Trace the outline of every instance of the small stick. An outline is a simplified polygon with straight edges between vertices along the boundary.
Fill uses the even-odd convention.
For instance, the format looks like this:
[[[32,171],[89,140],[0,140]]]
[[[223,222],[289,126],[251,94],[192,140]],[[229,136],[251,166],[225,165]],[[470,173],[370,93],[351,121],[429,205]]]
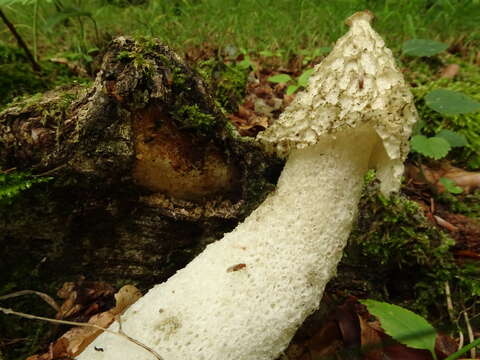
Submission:
[[[475,339],[474,335],[469,318],[466,310],[463,313],[467,330],[468,335],[470,344],[471,343],[474,343]],[[474,347],[472,347],[470,351],[470,352],[472,359],[475,359],[476,357],[476,348]]]
[[[56,311],[59,312],[60,308],[53,298],[52,298],[48,295],[44,293],[32,290],[21,290],[23,291],[19,291],[12,293],[6,295],[0,296],[0,301],[3,300],[20,296],[26,295],[33,294],[38,296],[48,304]]]
[[[445,287],[445,292],[447,304],[447,309],[449,317],[452,322],[455,322],[454,315],[453,303],[452,300],[450,287],[448,281],[445,281],[444,285]]]
[[[163,360],[163,358],[154,350],[146,345],[135,339],[123,333],[113,331],[94,324],[54,319],[38,316],[15,311],[11,309],[7,308],[0,307],[0,311],[7,315],[13,315],[29,319],[44,321],[52,323],[62,324],[76,326],[89,327],[104,331],[123,338],[126,339],[143,348],[155,356],[155,358],[159,360]]]

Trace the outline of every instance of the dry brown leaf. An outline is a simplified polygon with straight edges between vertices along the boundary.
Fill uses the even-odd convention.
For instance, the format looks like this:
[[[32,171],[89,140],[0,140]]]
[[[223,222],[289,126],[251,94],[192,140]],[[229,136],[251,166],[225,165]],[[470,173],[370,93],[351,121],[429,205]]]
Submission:
[[[480,172],[472,172],[466,171],[462,169],[450,166],[444,174],[443,177],[451,180],[455,182],[457,186],[461,187],[465,193],[469,193],[476,189],[480,187]]]
[[[125,285],[114,295],[116,303],[116,306],[111,310],[110,310],[113,314],[118,315],[123,313],[127,308],[138,300],[142,295],[139,289],[132,285]]]
[[[440,217],[436,215],[433,215],[434,218],[437,224],[442,227],[448,230],[449,231],[456,232],[459,230],[458,227],[457,227]]]
[[[459,250],[454,252],[456,257],[461,257],[475,259],[480,260],[480,254],[476,252],[469,250]]]
[[[336,353],[339,349],[343,347],[342,335],[341,334],[337,324],[335,321],[328,321],[308,342],[308,347],[310,351],[312,358],[327,357]]]
[[[408,177],[415,183],[421,185],[429,184],[435,187],[438,192],[445,192],[445,187],[441,184],[440,179],[445,178],[454,181],[456,185],[462,188],[465,193],[469,193],[480,187],[480,172],[470,172],[457,167],[452,166],[447,163],[443,163],[437,168],[431,168],[423,165],[419,168],[413,165],[407,166],[406,172]]]
[[[378,331],[371,327],[369,322],[366,321],[362,316],[358,315],[359,325],[360,323],[361,341],[361,346],[364,351],[365,355],[365,360],[383,360],[383,356],[382,345],[381,337]]]
[[[236,116],[247,120],[254,116],[255,115],[254,112],[245,106],[241,105],[239,105],[238,110],[236,114]]]
[[[102,330],[90,327],[81,327],[75,327],[69,330],[50,346],[50,351],[41,355],[34,355],[26,360],[56,360],[72,358],[80,354],[96,337],[102,333]],[[125,285],[115,294],[116,306],[111,309],[93,316],[89,319],[88,323],[99,326],[103,328],[108,328],[118,315],[122,314],[125,310],[142,296],[141,292],[135,287],[131,285]],[[75,287],[72,283],[66,283],[59,292],[64,296],[70,297]]]
[[[449,64],[442,70],[440,76],[441,78],[445,78],[452,79],[459,74],[460,70],[460,66],[457,64]]]
[[[61,337],[57,342],[65,342],[67,351],[74,356],[79,355],[102,331],[98,329],[87,327],[77,327],[70,330]],[[97,325],[106,328],[115,320],[115,315],[111,311],[107,311],[100,314],[94,315],[88,322],[88,323]]]
[[[104,282],[86,281],[84,277],[81,277],[77,282],[68,282],[64,283],[61,289],[56,293],[59,297],[65,300],[56,316],[57,319],[62,319],[71,318],[74,316],[79,316],[83,317],[91,315],[105,309],[105,303],[109,303],[114,293],[113,287],[109,284]]]
[[[431,353],[427,350],[412,349],[402,344],[398,343],[394,343],[394,344],[384,347],[384,359],[395,360],[433,360]]]
[[[441,356],[441,358],[443,358],[447,357],[457,351],[458,347],[458,345],[456,341],[451,337],[447,335],[440,333],[438,333],[436,338],[435,349],[437,356]]]
[[[107,328],[114,321],[116,316],[122,313],[142,296],[141,292],[137,288],[132,285],[125,285],[115,294],[116,306],[109,310],[91,317],[88,323],[97,325],[103,328]],[[67,351],[75,356],[81,353],[102,331],[94,328],[86,327],[78,327],[72,329],[63,335],[59,340],[64,339],[68,345],[67,346]]]
[[[271,87],[267,85],[263,86],[260,86],[253,89],[253,93],[258,97],[265,99],[271,98],[273,95],[273,91]]]

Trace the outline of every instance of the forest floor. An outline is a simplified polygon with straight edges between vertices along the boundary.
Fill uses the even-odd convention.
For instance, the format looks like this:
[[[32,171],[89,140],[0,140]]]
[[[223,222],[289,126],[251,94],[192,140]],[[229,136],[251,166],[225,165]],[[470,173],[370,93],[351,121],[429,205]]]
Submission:
[[[329,313],[313,316],[296,336],[285,357],[292,360],[351,359],[431,359],[431,354],[392,343],[363,355],[351,355],[359,344],[385,342],[383,330],[367,322],[368,314],[357,298],[368,297],[399,305],[425,316],[442,334],[437,337],[436,353],[441,360],[461,346],[480,336],[480,110],[462,111],[449,114],[436,110],[427,96],[437,88],[463,93],[473,103],[480,101],[480,9],[476,1],[408,2],[374,1],[328,1],[320,6],[314,1],[268,1],[260,7],[257,1],[172,1],[167,4],[159,1],[97,0],[88,3],[60,1],[40,5],[36,11],[32,2],[23,3],[12,1],[3,10],[34,51],[42,70],[36,73],[22,50],[17,48],[6,27],[0,34],[0,108],[6,108],[11,101],[62,86],[91,83],[99,66],[105,46],[112,37],[123,35],[158,37],[178,51],[206,80],[226,115],[242,136],[252,137],[275,121],[305,85],[312,68],[328,54],[335,40],[345,32],[344,19],[355,11],[370,8],[378,18],[375,28],[385,38],[413,92],[421,120],[413,135],[424,140],[443,138],[448,145],[413,144],[400,194],[388,200],[378,195],[373,174],[366,178],[359,219],[353,232],[337,278],[330,284],[324,301]],[[16,321],[0,316],[0,360],[14,360],[45,351],[54,339],[45,335],[56,333],[49,325],[24,319]],[[83,318],[98,302],[109,301],[114,291],[107,283],[79,281],[63,295],[68,299],[75,292],[88,290],[92,297],[79,304],[73,320]],[[15,269],[0,282],[0,296],[34,286],[34,280],[24,281],[25,269]],[[431,39],[446,45],[427,57],[405,51],[404,43],[410,39]],[[3,303],[24,311],[42,311],[39,301],[17,298]],[[55,289],[45,285],[42,290],[53,296]]]

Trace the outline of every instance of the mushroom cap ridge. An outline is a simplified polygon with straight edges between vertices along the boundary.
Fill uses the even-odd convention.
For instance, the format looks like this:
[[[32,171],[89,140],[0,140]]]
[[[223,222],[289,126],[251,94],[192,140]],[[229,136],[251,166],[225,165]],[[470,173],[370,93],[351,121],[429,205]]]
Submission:
[[[353,14],[346,21],[350,28],[346,35],[340,38],[331,52],[321,63],[315,66],[306,91],[299,93],[293,102],[273,125],[257,136],[258,140],[264,144],[267,149],[283,157],[287,156],[291,150],[308,146],[317,143],[322,137],[333,136],[342,129],[371,126],[379,136],[379,143],[372,155],[371,166],[377,169],[377,176],[381,182],[381,191],[386,194],[398,190],[403,172],[403,163],[408,153],[408,140],[411,134],[411,130],[418,117],[412,95],[395,63],[391,50],[386,47],[384,41],[369,25],[374,16],[369,10]]]

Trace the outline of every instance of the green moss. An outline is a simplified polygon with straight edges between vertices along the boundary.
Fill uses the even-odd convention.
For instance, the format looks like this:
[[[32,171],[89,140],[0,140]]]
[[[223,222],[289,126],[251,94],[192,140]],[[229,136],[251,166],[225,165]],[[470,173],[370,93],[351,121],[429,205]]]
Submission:
[[[212,130],[216,123],[216,120],[214,116],[210,114],[203,113],[200,109],[198,105],[194,104],[195,105],[183,105],[177,110],[173,113],[174,118],[179,124],[181,128],[192,130],[197,130],[202,133],[207,133]]]
[[[447,309],[438,300],[444,297],[444,285],[447,281],[454,290],[453,299],[472,304],[475,300],[480,284],[472,274],[472,269],[456,265],[451,251],[454,241],[449,235],[435,227],[425,218],[421,209],[417,203],[403,196],[395,195],[388,199],[379,194],[375,184],[369,184],[361,200],[359,220],[351,235],[345,258],[342,263],[357,269],[355,275],[360,277],[359,281],[369,283],[366,296],[376,296],[388,301],[404,306],[432,319],[448,322]],[[364,273],[359,275],[359,267],[363,269]]]
[[[121,51],[117,54],[116,59],[117,61],[126,62],[132,62],[135,68],[143,72],[147,77],[151,77],[154,73],[155,69],[155,65],[153,60],[147,58],[145,55],[149,53],[149,51],[143,51],[146,50],[139,46],[136,46],[134,51]]]
[[[220,107],[229,113],[236,112],[239,104],[245,96],[247,80],[248,78],[249,69],[242,68],[234,64],[226,64],[221,60],[215,59],[211,59],[200,63],[197,67],[197,70],[203,77],[213,92],[214,96]]]

